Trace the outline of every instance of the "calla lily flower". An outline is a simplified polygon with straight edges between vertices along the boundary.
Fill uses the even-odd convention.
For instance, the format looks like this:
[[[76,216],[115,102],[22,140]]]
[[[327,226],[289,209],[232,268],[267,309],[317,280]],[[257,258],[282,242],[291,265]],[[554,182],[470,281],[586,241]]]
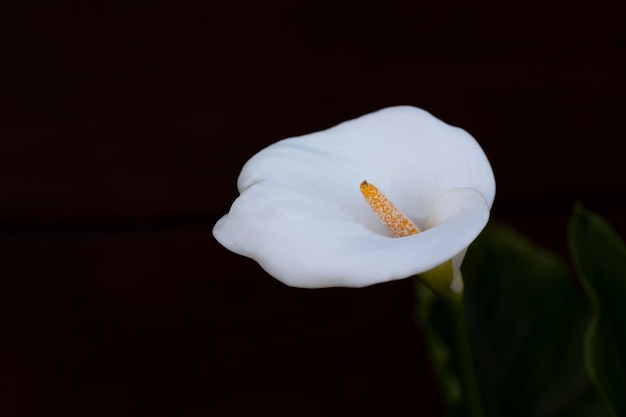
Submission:
[[[260,151],[244,165],[237,182],[240,194],[227,213],[214,225],[213,236],[229,250],[257,261],[270,275],[290,286],[306,288],[337,287],[361,287],[427,273],[448,264],[451,276],[443,279],[457,292],[462,290],[459,271],[466,249],[487,224],[495,193],[495,179],[488,159],[475,139],[464,130],[447,124],[422,109],[409,106],[393,106],[347,121],[323,131],[281,140]],[[394,237],[361,195],[359,185],[365,180],[376,185],[387,198],[419,228],[419,233],[404,237]]]

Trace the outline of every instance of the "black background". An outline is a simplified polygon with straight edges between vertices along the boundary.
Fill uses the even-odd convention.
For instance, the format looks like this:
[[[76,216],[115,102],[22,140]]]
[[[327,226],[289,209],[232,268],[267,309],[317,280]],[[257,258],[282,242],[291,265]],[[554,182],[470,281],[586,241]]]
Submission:
[[[230,253],[213,240],[210,229],[237,196],[235,181],[243,163],[260,149],[280,139],[319,130],[385,106],[411,103],[473,133],[492,162],[498,186],[492,219],[510,224],[537,242],[567,257],[565,227],[576,199],[605,216],[623,236],[626,229],[623,180],[626,48],[625,9],[623,1],[534,1],[369,2],[293,1],[217,3],[184,0],[143,2],[10,3],[0,19],[0,416],[190,416],[203,415],[392,416],[437,415],[443,409],[423,353],[421,337],[411,320],[412,303],[411,284],[407,280],[360,289],[303,290],[286,287],[264,273],[253,261]]]

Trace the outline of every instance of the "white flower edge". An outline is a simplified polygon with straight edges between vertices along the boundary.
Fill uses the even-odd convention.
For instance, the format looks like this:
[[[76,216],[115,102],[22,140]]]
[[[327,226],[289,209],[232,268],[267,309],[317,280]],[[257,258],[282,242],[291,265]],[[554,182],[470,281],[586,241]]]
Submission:
[[[328,130],[278,142],[261,151],[245,164],[238,182],[240,193],[227,215],[218,221],[213,230],[216,239],[233,252],[255,259],[267,272],[287,285],[306,288],[335,287],[360,287],[421,274],[451,259],[455,276],[461,265],[465,251],[487,223],[495,192],[495,183],[490,166],[481,148],[467,132],[444,123],[423,110],[405,105],[386,109],[343,123]],[[358,185],[364,179],[370,180],[424,230],[416,235],[394,239],[369,208],[360,194]]]
[[[351,229],[352,236],[320,246],[316,239],[306,239],[306,233],[313,234],[314,230],[303,230],[297,227],[303,220],[301,216],[284,213],[280,222],[291,227],[279,227],[258,232],[262,234],[271,232],[275,241],[269,246],[261,236],[254,240],[259,244],[242,246],[226,231],[232,227],[241,227],[255,231],[255,226],[245,221],[250,216],[235,209],[235,216],[239,215],[244,218],[233,218],[232,214],[219,220],[214,229],[214,235],[220,243],[234,252],[254,259],[271,275],[290,286],[306,288],[341,287],[362,287],[378,283],[404,278],[426,272],[452,258],[455,274],[459,270],[467,247],[478,235],[487,223],[489,216],[489,207],[483,196],[475,190],[464,188],[450,190],[441,196],[428,218],[429,228],[418,234],[402,238],[397,238],[381,235],[364,227]],[[333,232],[333,224],[319,225],[317,231]],[[294,228],[298,228],[304,238],[294,242],[295,232]],[[299,256],[293,256],[294,247],[298,248]],[[289,259],[284,259],[275,253],[283,253]],[[271,216],[268,216],[268,225],[272,225]],[[231,222],[236,222],[238,226],[233,226]]]

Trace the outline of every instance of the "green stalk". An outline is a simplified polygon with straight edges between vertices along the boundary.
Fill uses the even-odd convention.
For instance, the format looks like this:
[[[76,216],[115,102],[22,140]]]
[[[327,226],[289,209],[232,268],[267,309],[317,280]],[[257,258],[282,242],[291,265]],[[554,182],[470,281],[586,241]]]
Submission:
[[[477,379],[476,372],[467,325],[464,307],[464,303],[462,295],[458,295],[458,297],[446,297],[444,300],[451,324],[454,337],[453,348],[454,354],[458,368],[462,393],[462,400],[465,404],[468,416],[473,417],[481,417],[485,416],[482,398]]]
[[[485,413],[479,385],[477,379],[468,331],[462,294],[453,293],[446,288],[444,292],[433,290],[422,282],[417,283],[418,306],[417,319],[423,330],[435,375],[441,387],[447,409],[447,416],[484,417]]]

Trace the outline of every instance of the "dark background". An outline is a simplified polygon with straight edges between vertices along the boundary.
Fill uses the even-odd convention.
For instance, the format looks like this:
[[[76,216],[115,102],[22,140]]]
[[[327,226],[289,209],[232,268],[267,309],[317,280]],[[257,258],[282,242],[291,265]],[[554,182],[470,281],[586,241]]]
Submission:
[[[260,149],[280,139],[319,130],[385,106],[403,104],[420,106],[447,122],[465,128],[478,139],[493,164],[498,187],[492,220],[510,224],[537,242],[566,257],[565,227],[573,203],[578,199],[607,218],[624,237],[626,227],[623,159],[626,54],[625,5],[618,0],[501,2],[496,0],[436,2],[237,1],[226,4],[186,0],[108,3],[8,2],[0,21],[0,416],[222,416],[259,415],[328,416],[437,415],[442,407],[424,355],[421,337],[413,323],[411,283],[407,280],[360,289],[301,290],[286,287],[264,273],[253,261],[230,253],[213,240],[210,229],[237,196],[236,179],[242,164]]]

